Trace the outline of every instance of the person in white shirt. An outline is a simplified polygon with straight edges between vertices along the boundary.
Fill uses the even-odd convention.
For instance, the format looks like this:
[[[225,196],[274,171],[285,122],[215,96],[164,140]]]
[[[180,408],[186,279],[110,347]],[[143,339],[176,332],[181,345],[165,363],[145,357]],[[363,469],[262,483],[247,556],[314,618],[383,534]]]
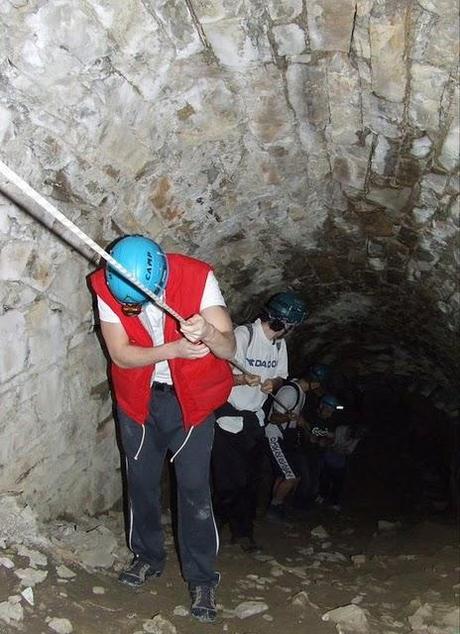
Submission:
[[[234,370],[234,386],[226,404],[216,411],[216,430],[212,455],[212,464],[215,512],[220,526],[228,522],[233,543],[239,543],[245,551],[255,550],[257,546],[252,532],[257,503],[257,492],[264,447],[264,433],[265,415],[263,407],[268,395],[277,390],[288,375],[288,356],[284,336],[307,318],[306,304],[293,292],[283,292],[275,295],[267,302],[260,317],[250,324],[239,326],[235,329],[237,348],[235,359],[237,363],[245,372]]]

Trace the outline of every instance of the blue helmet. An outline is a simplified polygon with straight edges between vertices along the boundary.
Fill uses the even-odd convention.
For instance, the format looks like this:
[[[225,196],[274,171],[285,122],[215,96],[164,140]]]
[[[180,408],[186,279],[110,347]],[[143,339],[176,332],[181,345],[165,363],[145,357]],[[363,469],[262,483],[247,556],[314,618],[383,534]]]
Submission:
[[[275,319],[292,324],[298,325],[304,322],[308,316],[305,302],[296,294],[290,291],[278,293],[272,296],[267,303],[264,308],[270,319]]]
[[[309,369],[309,376],[311,380],[319,382],[321,384],[325,383],[328,379],[330,375],[330,368],[327,364],[317,363],[312,365]]]
[[[339,403],[336,397],[331,394],[325,394],[320,400],[320,407],[324,406],[328,407],[332,409],[337,409]]]
[[[116,243],[109,253],[141,283],[153,293],[159,295],[165,288],[168,276],[168,266],[166,256],[162,249],[154,240],[138,235],[131,235],[123,238]],[[107,263],[106,272],[107,283],[111,292],[120,303],[128,305],[137,305],[146,303],[149,299],[147,295],[140,290],[132,283],[115,270],[111,265]]]

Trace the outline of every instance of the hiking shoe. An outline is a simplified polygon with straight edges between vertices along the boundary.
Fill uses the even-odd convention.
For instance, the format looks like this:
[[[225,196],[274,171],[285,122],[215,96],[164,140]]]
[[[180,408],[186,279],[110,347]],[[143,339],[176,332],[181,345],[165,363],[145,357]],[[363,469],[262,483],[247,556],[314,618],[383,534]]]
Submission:
[[[123,571],[121,573],[118,578],[121,583],[134,587],[138,587],[142,585],[151,577],[158,577],[162,574],[147,562],[139,557],[134,557],[132,563]]]
[[[203,623],[211,623],[215,621],[217,614],[215,595],[215,586],[208,584],[206,585],[198,585],[190,588],[190,593],[192,602],[190,611],[192,616],[199,621]]]
[[[271,504],[268,508],[266,514],[267,519],[279,522],[284,522],[286,519],[286,511],[284,505],[275,505]]]
[[[331,504],[329,508],[334,511],[338,513],[341,513],[342,511],[342,506],[339,504]]]
[[[250,553],[262,550],[261,548],[255,541],[252,537],[245,536],[245,537],[236,538],[232,538],[232,544],[239,544],[241,548],[244,552]]]

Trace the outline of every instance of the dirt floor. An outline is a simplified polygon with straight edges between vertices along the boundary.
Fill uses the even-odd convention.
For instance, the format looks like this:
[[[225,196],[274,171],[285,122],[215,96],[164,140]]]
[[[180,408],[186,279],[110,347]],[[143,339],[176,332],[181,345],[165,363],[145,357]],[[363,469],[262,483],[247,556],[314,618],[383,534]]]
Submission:
[[[262,519],[257,522],[257,537],[264,550],[253,555],[244,554],[239,547],[228,543],[228,534],[223,533],[219,562],[222,579],[218,592],[219,616],[215,625],[205,625],[195,622],[187,615],[188,595],[182,579],[168,526],[169,560],[162,579],[149,581],[142,589],[133,590],[117,582],[117,570],[124,562],[118,561],[114,567],[89,572],[69,559],[62,550],[48,551],[46,565],[34,565],[48,570],[47,578],[33,587],[33,606],[21,597],[22,619],[0,620],[1,634],[19,631],[32,634],[73,631],[80,634],[131,634],[150,632],[157,634],[219,632],[234,634],[313,634],[366,631],[321,620],[325,613],[338,607],[353,604],[363,609],[369,634],[393,634],[411,632],[423,634],[457,634],[460,630],[455,622],[460,593],[459,576],[458,524],[446,515],[406,519],[399,516],[396,526],[377,529],[377,519],[361,513],[350,514],[318,509],[305,518],[293,518],[286,524],[275,524]],[[0,553],[0,561],[8,559],[15,567],[0,566],[0,602],[14,603],[24,588],[15,572],[30,565],[28,557],[18,554],[18,546],[8,545]],[[244,601],[259,601],[261,613],[241,619],[232,611]],[[63,562],[77,575],[68,579],[58,576],[56,569]],[[311,530],[321,525],[328,535],[321,538],[312,536]],[[52,618],[68,619],[72,625],[53,622]],[[160,622],[157,614],[171,623]]]

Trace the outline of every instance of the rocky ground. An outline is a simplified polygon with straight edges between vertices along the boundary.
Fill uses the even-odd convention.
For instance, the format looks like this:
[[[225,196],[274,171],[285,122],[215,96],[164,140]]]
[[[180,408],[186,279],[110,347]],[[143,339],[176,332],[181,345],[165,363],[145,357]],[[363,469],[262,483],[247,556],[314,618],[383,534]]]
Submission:
[[[187,588],[181,579],[168,515],[163,516],[170,556],[164,576],[135,591],[117,582],[117,573],[130,558],[125,546],[121,513],[112,512],[97,518],[83,518],[78,523],[62,520],[46,526],[39,526],[30,510],[20,508],[14,498],[3,496],[0,542],[0,633],[48,634],[52,632],[87,634],[158,634],[218,632],[233,634],[325,634],[334,632],[380,634],[459,634],[460,567],[457,523],[446,515],[414,518],[374,518],[361,514],[339,514],[321,508],[305,518],[293,518],[283,526],[259,519],[256,533],[264,550],[250,556],[228,543],[228,534],[223,534],[219,563],[222,579],[218,595],[220,606],[219,618],[214,625],[202,625],[189,619]]]

